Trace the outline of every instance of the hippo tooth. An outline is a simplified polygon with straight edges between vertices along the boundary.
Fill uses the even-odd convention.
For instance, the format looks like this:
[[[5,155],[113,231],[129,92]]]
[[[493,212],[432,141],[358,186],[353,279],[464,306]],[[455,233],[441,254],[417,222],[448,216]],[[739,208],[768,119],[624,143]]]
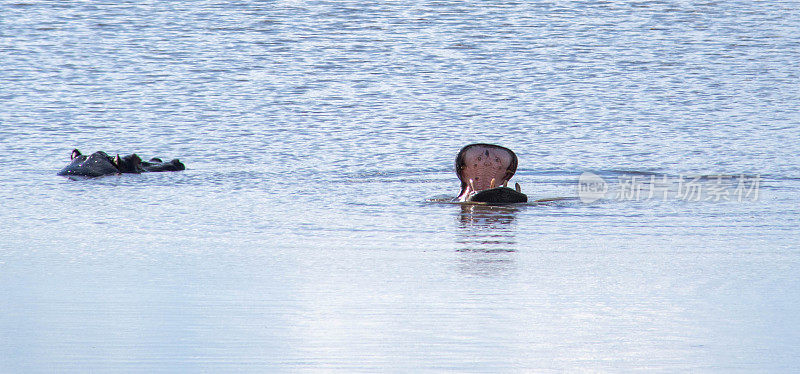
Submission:
[[[503,187],[507,187],[508,183],[507,179],[505,182],[504,180]]]
[[[492,178],[490,182],[490,187],[488,188],[495,188],[496,186],[496,179],[494,178]]]
[[[519,183],[515,183],[515,189],[516,191],[521,193],[521,187]]]

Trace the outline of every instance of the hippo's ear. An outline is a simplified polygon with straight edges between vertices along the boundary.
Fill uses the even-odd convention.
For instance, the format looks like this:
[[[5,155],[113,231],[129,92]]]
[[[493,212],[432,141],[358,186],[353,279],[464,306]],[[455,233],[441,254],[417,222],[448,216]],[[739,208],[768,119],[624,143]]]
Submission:
[[[71,153],[71,160],[72,160],[80,156],[81,156],[81,152],[77,149],[73,149],[73,151]]]

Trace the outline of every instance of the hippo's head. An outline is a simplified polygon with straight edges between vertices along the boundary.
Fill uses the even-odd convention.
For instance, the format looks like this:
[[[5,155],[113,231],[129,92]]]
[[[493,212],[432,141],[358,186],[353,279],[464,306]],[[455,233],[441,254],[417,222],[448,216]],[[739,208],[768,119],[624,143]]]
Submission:
[[[112,164],[118,169],[120,173],[140,173],[143,171],[142,166],[142,161],[140,157],[136,154],[132,154],[127,156],[121,157],[117,154],[112,160]]]
[[[467,145],[461,149],[456,158],[455,163],[456,172],[461,182],[461,191],[458,200],[465,201],[473,193],[501,186],[505,187],[516,171],[518,162],[517,157],[510,149],[496,145],[479,143]]]

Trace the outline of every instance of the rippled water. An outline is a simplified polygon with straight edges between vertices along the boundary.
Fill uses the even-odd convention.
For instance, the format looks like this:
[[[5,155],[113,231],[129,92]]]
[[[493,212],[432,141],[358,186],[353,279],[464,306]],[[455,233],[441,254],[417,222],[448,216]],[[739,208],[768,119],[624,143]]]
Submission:
[[[800,364],[800,235],[798,213],[800,185],[800,6],[794,2],[699,2],[665,1],[592,2],[298,1],[238,3],[205,1],[135,2],[2,2],[0,9],[0,166],[6,175],[0,193],[0,372],[234,371],[455,372],[577,371],[794,371]],[[515,180],[535,203],[510,207],[463,206],[438,202],[459,192],[452,164],[459,147],[472,142],[497,143],[514,149],[521,162]],[[55,175],[74,149],[181,159],[188,167],[184,172],[113,176],[75,182]],[[597,202],[583,203],[577,190],[579,175],[590,171],[610,185],[610,192]],[[680,196],[678,180],[696,180],[708,192],[724,177],[728,194],[718,201]],[[636,178],[670,180],[668,197],[620,194]],[[736,181],[749,179],[754,195],[736,196]]]

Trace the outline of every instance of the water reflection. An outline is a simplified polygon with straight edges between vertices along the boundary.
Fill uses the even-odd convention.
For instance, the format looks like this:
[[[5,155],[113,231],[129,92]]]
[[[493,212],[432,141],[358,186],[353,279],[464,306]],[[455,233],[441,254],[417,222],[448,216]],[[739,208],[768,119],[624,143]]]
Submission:
[[[506,275],[516,267],[512,256],[517,250],[517,242],[515,236],[515,219],[519,208],[510,206],[462,205],[458,219],[457,242],[459,246],[458,252],[462,254],[459,258],[459,270],[465,273],[477,275],[488,276]]]

